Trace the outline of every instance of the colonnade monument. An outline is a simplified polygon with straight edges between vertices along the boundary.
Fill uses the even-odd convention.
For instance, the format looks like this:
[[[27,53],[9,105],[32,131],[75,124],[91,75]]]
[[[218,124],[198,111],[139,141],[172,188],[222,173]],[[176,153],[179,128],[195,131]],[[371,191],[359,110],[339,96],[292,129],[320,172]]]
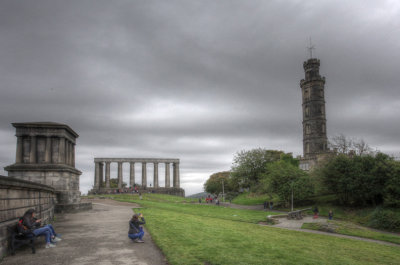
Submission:
[[[130,172],[129,185],[133,190],[133,187],[137,187],[140,192],[151,192],[181,196],[184,196],[184,190],[180,186],[180,177],[179,166],[180,160],[171,158],[95,158],[94,161],[95,165],[94,184],[93,190],[89,193],[97,193],[97,194],[114,192],[117,188],[119,190],[123,188],[123,163],[130,163]],[[111,174],[110,163],[118,163],[117,187],[111,187],[110,176]],[[159,180],[158,167],[160,163],[165,163],[165,182],[164,187],[160,187]],[[153,164],[153,186],[147,187],[147,164]],[[135,178],[135,164],[141,164],[141,186],[136,185]],[[171,183],[170,170],[170,165],[172,165],[172,186]]]

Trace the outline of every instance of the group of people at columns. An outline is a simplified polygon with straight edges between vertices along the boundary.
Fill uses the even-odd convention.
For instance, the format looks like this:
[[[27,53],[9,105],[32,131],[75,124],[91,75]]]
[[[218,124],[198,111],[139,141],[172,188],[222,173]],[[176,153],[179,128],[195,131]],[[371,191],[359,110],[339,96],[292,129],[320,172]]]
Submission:
[[[117,175],[118,189],[122,188],[123,184],[123,163],[130,163],[130,182],[128,186],[133,187],[135,184],[135,164],[141,164],[142,172],[141,188],[147,188],[147,164],[153,164],[154,168],[153,181],[153,188],[160,188],[159,185],[158,167],[160,163],[165,163],[165,188],[171,188],[170,173],[170,166],[172,163],[173,171],[173,175],[172,188],[180,188],[179,165],[179,159],[166,159],[144,158],[94,158],[95,166],[94,190],[102,190],[111,188],[110,179],[111,172],[110,165],[112,163],[118,163],[118,171]]]

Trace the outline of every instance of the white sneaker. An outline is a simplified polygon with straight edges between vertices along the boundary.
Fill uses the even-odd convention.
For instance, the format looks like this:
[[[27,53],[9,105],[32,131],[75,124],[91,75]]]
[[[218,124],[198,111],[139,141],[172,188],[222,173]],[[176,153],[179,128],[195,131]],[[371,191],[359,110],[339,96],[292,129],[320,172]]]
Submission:
[[[51,243],[47,243],[45,248],[52,248],[56,247],[56,245]]]
[[[54,242],[58,242],[62,240],[62,239],[58,237],[54,237],[52,240],[53,244]]]

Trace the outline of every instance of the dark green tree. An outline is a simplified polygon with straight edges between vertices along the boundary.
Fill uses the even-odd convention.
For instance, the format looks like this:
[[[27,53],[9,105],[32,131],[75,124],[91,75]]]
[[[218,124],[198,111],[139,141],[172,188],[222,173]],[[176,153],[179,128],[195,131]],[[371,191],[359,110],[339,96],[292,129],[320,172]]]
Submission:
[[[110,188],[114,188],[114,189],[118,188],[118,179],[116,178],[110,178]],[[127,183],[123,182],[122,184],[122,188],[123,188],[127,187]]]
[[[385,205],[387,205],[393,207],[400,207],[400,162],[398,161],[391,161],[390,170],[389,176],[385,186],[384,195],[384,199]]]
[[[385,188],[393,170],[393,159],[387,155],[380,153],[376,155],[361,155],[350,156],[343,154],[338,155],[327,163],[321,171],[323,180],[329,191],[336,194],[340,203],[348,205],[377,205],[383,203],[385,195]]]
[[[304,171],[299,168],[294,161],[290,160],[280,160],[267,165],[267,173],[263,174],[263,179],[262,181],[264,189],[269,193],[273,194],[277,194],[279,198],[287,203],[289,203],[291,199],[292,192],[293,190],[293,194],[294,200],[301,200],[310,196],[314,195],[314,187],[312,182],[308,174]]]
[[[226,193],[232,191],[230,183],[230,173],[229,171],[225,171],[223,172],[213,173],[205,183],[204,186],[204,190],[209,193],[214,194],[218,194],[222,193],[222,182],[224,185],[224,192]]]

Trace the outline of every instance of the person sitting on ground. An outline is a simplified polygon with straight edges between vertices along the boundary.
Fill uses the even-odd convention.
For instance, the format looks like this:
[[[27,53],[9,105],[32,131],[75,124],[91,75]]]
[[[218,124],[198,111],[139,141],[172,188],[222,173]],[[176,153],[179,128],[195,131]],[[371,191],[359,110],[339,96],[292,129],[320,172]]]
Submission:
[[[46,248],[51,248],[57,246],[54,243],[61,241],[61,238],[56,234],[54,229],[53,226],[49,224],[50,225],[41,226],[41,219],[34,218],[36,213],[34,209],[30,209],[28,210],[27,210],[22,218],[22,224],[27,233],[31,233],[35,236],[39,236],[44,235],[45,237],[46,244]]]
[[[129,222],[129,228],[128,237],[134,241],[138,243],[144,243],[144,241],[142,239],[144,235],[143,227],[139,225],[145,224],[145,219],[144,219],[142,214],[134,214]],[[138,219],[141,218],[141,221]]]

